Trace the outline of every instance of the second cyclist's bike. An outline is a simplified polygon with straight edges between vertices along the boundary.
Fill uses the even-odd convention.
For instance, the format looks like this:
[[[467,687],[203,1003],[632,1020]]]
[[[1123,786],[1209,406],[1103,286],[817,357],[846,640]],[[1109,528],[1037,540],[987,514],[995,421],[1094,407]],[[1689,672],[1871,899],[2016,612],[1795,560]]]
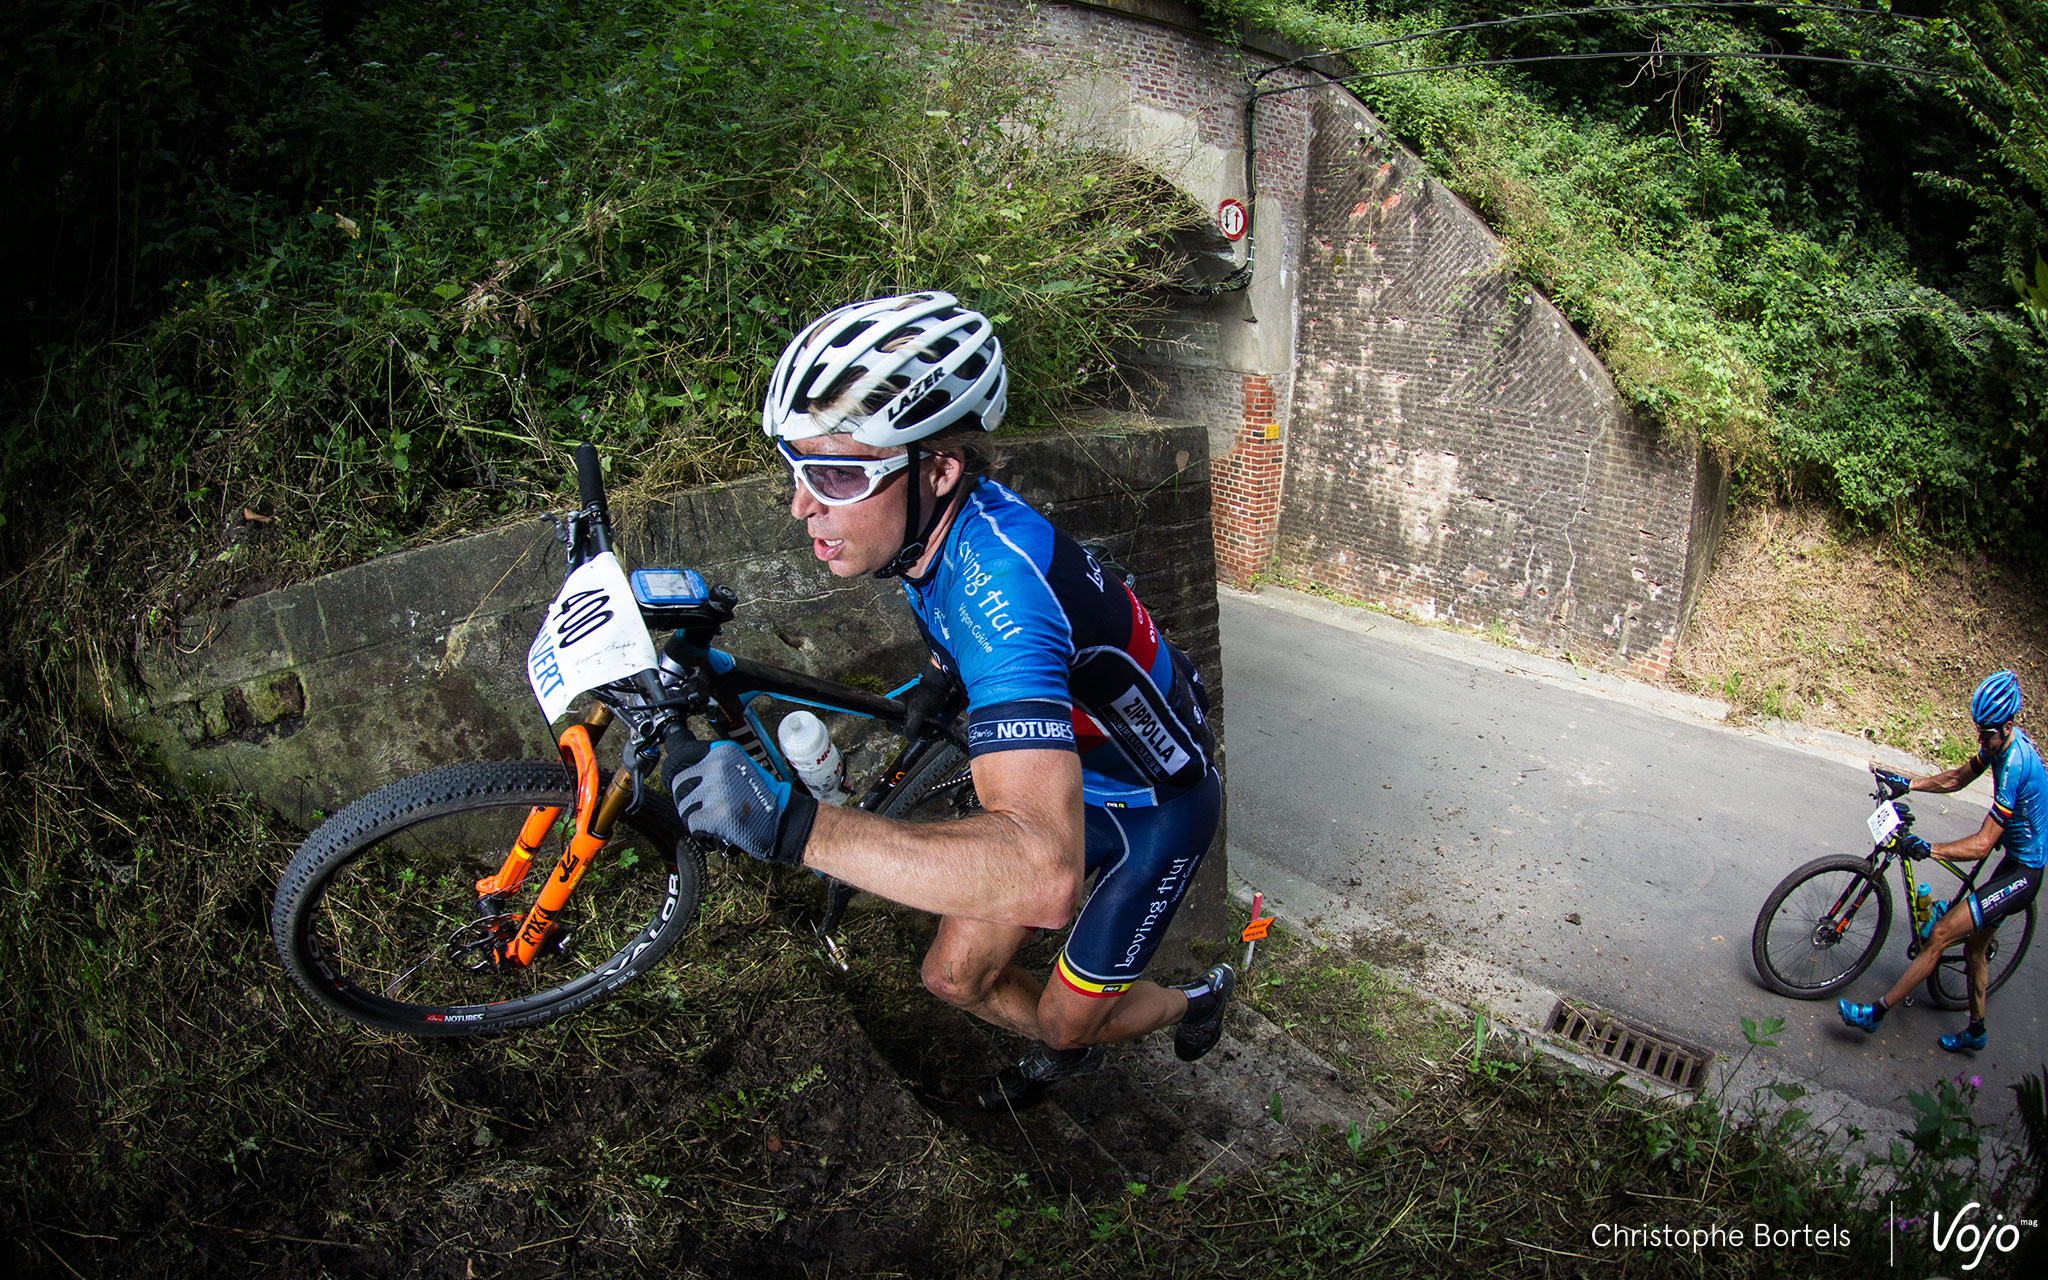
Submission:
[[[1795,999],[1818,999],[1836,993],[1861,975],[1883,949],[1895,910],[1886,872],[1896,864],[1910,910],[1909,959],[1918,954],[1934,916],[1932,896],[1917,896],[1913,861],[1905,838],[1915,820],[1908,805],[1887,798],[1882,785],[1871,797],[1879,803],[1867,821],[1874,844],[1869,856],[1838,855],[1816,859],[1793,871],[1772,890],[1757,918],[1752,937],[1752,957],[1761,979],[1775,991]],[[2030,903],[2021,915],[2003,920],[1989,944],[1987,995],[2005,984],[2026,954],[2036,927],[2036,905]],[[1945,950],[1925,985],[1926,998],[1938,1008],[1953,1010],[1968,1006],[1966,947],[1960,942]],[[1969,892],[1984,861],[1969,871],[1943,858],[1929,858],[1963,883],[1946,898],[1951,904]]]

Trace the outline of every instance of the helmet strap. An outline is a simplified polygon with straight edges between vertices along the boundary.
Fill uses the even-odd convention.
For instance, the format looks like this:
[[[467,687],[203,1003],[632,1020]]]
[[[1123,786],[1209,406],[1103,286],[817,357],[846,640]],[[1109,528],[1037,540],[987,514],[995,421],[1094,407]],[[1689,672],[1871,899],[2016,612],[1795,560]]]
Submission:
[[[920,504],[920,451],[914,442],[907,445],[910,492],[906,500],[905,545],[887,563],[873,572],[872,577],[886,579],[905,575],[923,555],[934,530],[954,505],[966,487],[966,476],[961,477],[947,494],[941,496],[919,530],[918,525],[918,508]]]

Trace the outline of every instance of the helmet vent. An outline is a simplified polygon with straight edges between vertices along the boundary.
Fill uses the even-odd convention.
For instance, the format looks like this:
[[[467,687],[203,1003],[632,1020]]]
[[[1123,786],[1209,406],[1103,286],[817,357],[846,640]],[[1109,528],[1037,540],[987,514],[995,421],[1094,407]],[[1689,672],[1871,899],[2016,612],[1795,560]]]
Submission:
[[[839,423],[873,414],[910,384],[901,374],[878,380],[856,366],[843,371],[824,392],[799,409],[807,412],[829,431]]]
[[[838,337],[832,345],[836,348],[845,348],[855,346],[862,335],[874,327],[879,322],[875,320],[867,320],[849,329]]]
[[[904,425],[908,425],[920,422],[944,410],[952,401],[953,397],[945,390],[936,390],[923,397],[898,420]]]

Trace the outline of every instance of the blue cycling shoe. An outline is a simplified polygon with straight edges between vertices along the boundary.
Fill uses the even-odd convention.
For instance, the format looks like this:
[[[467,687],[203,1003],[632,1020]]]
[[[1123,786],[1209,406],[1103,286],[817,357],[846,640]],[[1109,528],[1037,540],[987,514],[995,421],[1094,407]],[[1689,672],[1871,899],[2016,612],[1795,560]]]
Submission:
[[[1987,1035],[1983,1033],[1971,1034],[1967,1031],[1942,1035],[1938,1042],[1941,1048],[1951,1053],[1975,1052],[1983,1050],[1987,1042]]]
[[[1842,1019],[1848,1026],[1867,1032],[1875,1031],[1879,1025],[1879,1012],[1873,1004],[1853,1004],[1845,998],[1838,1000],[1838,1010]]]

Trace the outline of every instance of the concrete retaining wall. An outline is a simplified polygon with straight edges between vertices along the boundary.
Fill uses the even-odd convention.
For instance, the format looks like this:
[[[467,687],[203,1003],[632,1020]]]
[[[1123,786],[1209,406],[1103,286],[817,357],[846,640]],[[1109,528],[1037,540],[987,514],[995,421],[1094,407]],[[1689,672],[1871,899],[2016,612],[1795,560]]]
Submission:
[[[524,683],[525,651],[562,578],[563,560],[550,528],[537,521],[392,556],[238,602],[219,614],[189,618],[175,640],[146,653],[126,710],[134,733],[155,745],[172,772],[253,795],[302,824],[373,787],[431,766],[463,760],[554,756],[553,739]],[[614,510],[628,564],[691,566],[740,592],[740,611],[720,643],[733,652],[828,677],[896,685],[916,671],[924,652],[898,586],[831,577],[787,512],[788,480],[767,476],[691,491],[639,510]],[[1193,426],[1119,421],[1103,430],[1008,438],[998,477],[1032,498],[1066,531],[1105,542],[1134,573],[1163,630],[1220,684],[1205,433]]]

